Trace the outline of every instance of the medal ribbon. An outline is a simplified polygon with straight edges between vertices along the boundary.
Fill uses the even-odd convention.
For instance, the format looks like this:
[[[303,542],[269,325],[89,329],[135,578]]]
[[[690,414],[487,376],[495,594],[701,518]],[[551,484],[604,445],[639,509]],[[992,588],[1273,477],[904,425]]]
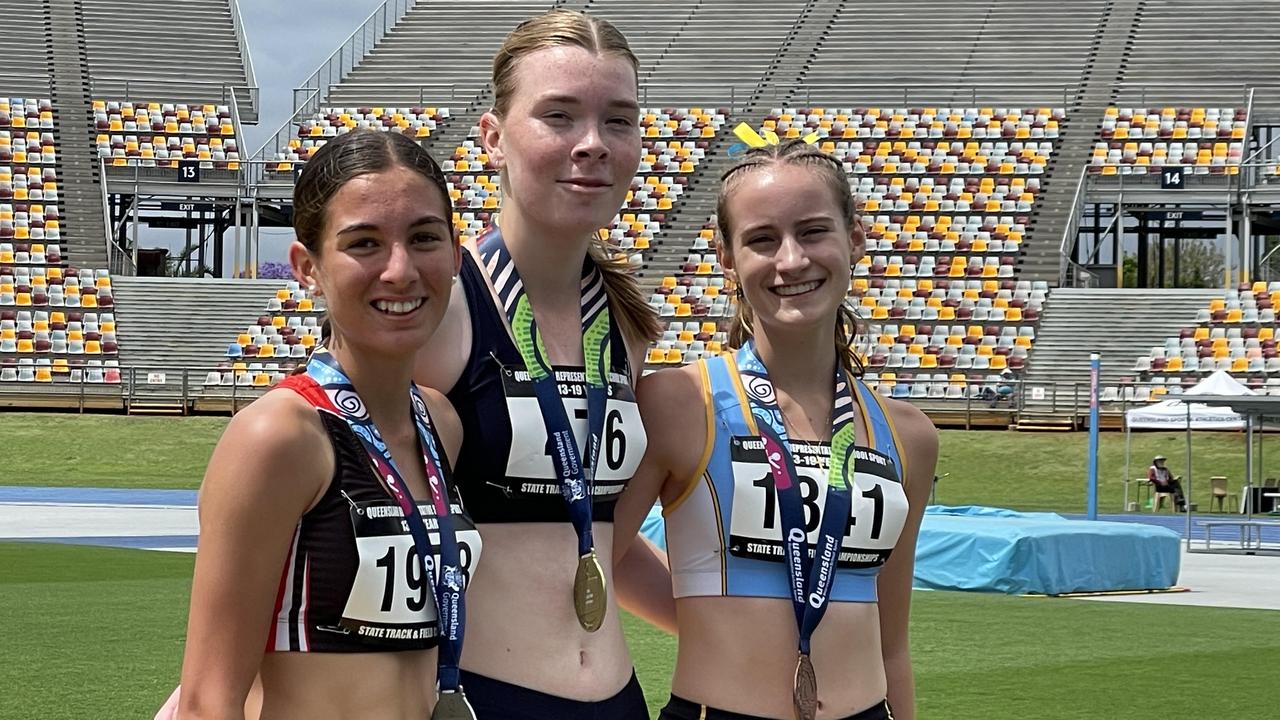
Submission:
[[[804,506],[784,421],[766,368],[756,352],[753,341],[748,341],[737,353],[736,360],[773,476],[783,534],[783,543],[799,637],[799,650],[804,655],[809,655],[811,639],[825,612],[830,598],[843,538],[850,521],[853,494],[846,473],[853,470],[852,454],[855,440],[854,405],[848,376],[838,367],[835,374],[835,398],[832,414],[832,439],[825,506],[819,527],[819,535],[812,562],[806,562],[808,547]]]
[[[447,480],[433,433],[425,402],[412,382],[409,389],[414,421],[440,536],[440,568],[436,568],[430,539],[420,511],[410,495],[388,447],[367,412],[353,385],[334,356],[322,347],[316,347],[306,367],[307,374],[322,387],[364,448],[379,478],[402,511],[422,565],[423,578],[429,578],[433,584],[440,638],[438,676],[441,691],[456,691],[460,684],[459,662],[463,644],[465,621],[465,607],[457,533],[456,516],[450,513]]]
[[[603,436],[608,388],[608,369],[611,365],[611,320],[602,278],[594,266],[584,273],[581,298],[582,337],[585,366],[589,436],[585,460],[580,454],[532,308],[513,260],[498,229],[494,227],[478,240],[478,250],[509,322],[515,343],[531,379],[548,437],[548,450],[578,539],[578,553],[581,558],[594,550],[592,526],[592,489]]]

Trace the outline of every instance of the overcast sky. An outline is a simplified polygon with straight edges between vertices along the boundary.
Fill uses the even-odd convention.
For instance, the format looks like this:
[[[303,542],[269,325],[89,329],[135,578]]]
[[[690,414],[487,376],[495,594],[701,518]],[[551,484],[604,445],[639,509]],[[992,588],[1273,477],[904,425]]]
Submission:
[[[260,119],[257,127],[245,126],[246,148],[253,152],[292,115],[292,89],[312,74],[371,13],[382,5],[382,0],[307,0],[306,4],[294,0],[238,0],[248,41],[257,83],[261,89]]]

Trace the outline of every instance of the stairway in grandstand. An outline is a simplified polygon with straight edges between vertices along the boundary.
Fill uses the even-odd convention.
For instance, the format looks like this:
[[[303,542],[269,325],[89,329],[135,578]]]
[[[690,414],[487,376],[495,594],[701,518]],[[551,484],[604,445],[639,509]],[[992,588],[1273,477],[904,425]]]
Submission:
[[[84,136],[89,116],[90,97],[88,68],[84,61],[85,45],[84,21],[80,3],[52,2],[48,7],[50,76],[53,100],[60,122],[60,174],[63,184],[62,199],[66,209],[67,243],[73,263],[80,267],[107,268],[106,233],[96,160]]]
[[[359,63],[322,101],[322,105],[454,105],[465,106],[487,86],[494,52],[508,32],[520,21],[549,9],[557,4],[548,0],[474,1],[463,3],[417,3]]]
[[[177,373],[182,368],[200,369],[191,376],[194,384],[226,356],[227,345],[262,313],[267,301],[284,282],[277,280],[231,280],[204,278],[154,278],[117,276],[114,286],[118,305],[116,315],[121,326],[128,328],[127,343],[121,344],[120,359],[122,366],[145,366]]]
[[[242,121],[256,124],[258,117],[257,97],[249,89],[255,82],[235,4],[226,0],[166,0],[162,3],[146,0],[49,0],[55,4],[74,4],[82,7],[85,63],[97,99],[138,100],[179,103],[196,101],[230,105],[232,88]]]
[[[1195,323],[1198,314],[1213,298],[1222,296],[1222,291],[1215,289],[1092,289],[1056,288],[1050,293],[1028,364],[1029,371],[1022,377],[1024,388],[1025,424],[1035,424],[1068,414],[1082,403],[1087,404],[1090,352],[1102,354],[1100,385],[1117,385],[1122,378],[1134,376],[1134,364],[1154,346],[1163,344],[1166,338]],[[1032,387],[1045,387],[1044,399],[1032,399]],[[1053,386],[1057,387],[1056,408]]]

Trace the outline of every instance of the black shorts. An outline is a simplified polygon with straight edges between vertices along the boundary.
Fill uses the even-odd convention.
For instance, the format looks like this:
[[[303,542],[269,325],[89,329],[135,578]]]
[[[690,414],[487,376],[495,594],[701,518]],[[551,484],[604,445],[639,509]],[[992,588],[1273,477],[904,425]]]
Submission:
[[[669,702],[659,715],[659,720],[768,720],[770,719],[711,708],[672,695]],[[869,708],[843,719],[844,720],[892,720],[893,717],[887,701],[882,701]]]
[[[566,699],[462,670],[461,683],[467,697],[475,711],[477,720],[649,720],[647,705],[638,680],[634,673],[626,686],[611,698],[594,702]]]

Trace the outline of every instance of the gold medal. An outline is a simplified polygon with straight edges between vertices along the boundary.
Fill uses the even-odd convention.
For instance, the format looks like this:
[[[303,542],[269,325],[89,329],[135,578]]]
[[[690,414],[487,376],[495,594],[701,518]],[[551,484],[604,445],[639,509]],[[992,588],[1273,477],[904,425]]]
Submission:
[[[582,627],[589,632],[595,632],[603,625],[607,607],[607,599],[605,578],[596,553],[592,550],[580,558],[574,581],[574,604],[577,617]]]
[[[430,720],[476,720],[476,716],[461,687],[455,691],[441,691]]]
[[[801,653],[796,667],[793,686],[793,702],[797,720],[815,720],[817,707],[817,684],[815,672],[809,656],[805,653]]]

